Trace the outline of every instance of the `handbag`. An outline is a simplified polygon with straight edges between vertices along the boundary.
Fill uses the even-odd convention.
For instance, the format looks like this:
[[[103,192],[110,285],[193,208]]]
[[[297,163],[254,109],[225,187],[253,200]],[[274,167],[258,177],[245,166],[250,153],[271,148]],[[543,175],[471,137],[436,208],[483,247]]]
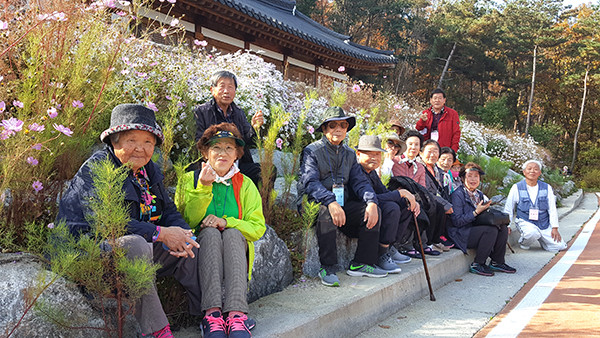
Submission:
[[[477,216],[473,222],[473,226],[487,225],[498,226],[496,227],[504,226],[510,224],[510,220],[509,215],[500,210],[496,209],[489,208],[477,215]]]

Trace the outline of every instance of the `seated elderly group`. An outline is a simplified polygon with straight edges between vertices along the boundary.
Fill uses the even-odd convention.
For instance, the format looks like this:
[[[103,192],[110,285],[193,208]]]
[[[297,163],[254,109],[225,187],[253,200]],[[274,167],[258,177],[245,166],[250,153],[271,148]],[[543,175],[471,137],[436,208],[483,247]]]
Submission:
[[[139,258],[160,264],[157,276],[171,275],[186,288],[190,314],[203,316],[202,327],[205,337],[249,337],[254,321],[248,318],[247,291],[254,259],[254,243],[267,231],[260,196],[255,184],[260,170],[248,158],[244,164],[253,179],[241,173],[237,163],[244,158],[245,139],[253,134],[246,124],[242,136],[236,124],[244,123],[230,117],[239,112],[221,103],[231,104],[237,82],[226,73],[218,75],[213,84],[215,99],[204,110],[217,122],[204,124],[196,145],[203,159],[201,167],[186,174],[174,205],[163,184],[163,176],[158,166],[151,159],[156,146],[162,143],[163,135],[152,110],[138,104],[120,104],[113,109],[110,127],[99,136],[105,147],[95,153],[82,165],[60,201],[58,220],[64,220],[73,236],[91,235],[88,200],[94,191],[91,167],[94,162],[107,159],[117,167],[126,166],[131,169],[124,183],[125,201],[131,213],[126,235],[118,240],[131,259]],[[397,188],[387,189],[380,177],[383,150],[378,136],[362,136],[356,152],[343,143],[347,132],[355,126],[355,117],[347,116],[340,107],[329,107],[318,130],[324,137],[303,149],[298,185],[299,194],[321,204],[315,223],[321,267],[319,275],[323,284],[338,287],[336,235],[337,231],[359,239],[355,255],[346,271],[349,276],[383,277],[401,271],[399,265],[421,256],[414,241],[415,219],[425,235],[425,253],[435,255],[455,245],[464,252],[473,247],[477,253],[470,271],[484,275],[493,275],[493,271],[512,273],[517,271],[504,262],[508,227],[472,226],[476,216],[491,205],[478,189],[483,171],[475,163],[469,163],[460,170],[460,182],[453,177],[450,168],[456,159],[454,150],[440,147],[434,140],[423,143],[420,134],[409,130],[404,143],[397,135],[387,138],[388,147],[396,152],[385,157]],[[541,164],[531,160],[524,167],[525,180],[512,188],[506,208],[510,215],[516,204],[516,224],[522,235],[520,245],[525,248],[538,239],[546,250],[560,250],[566,247],[559,234],[553,193],[550,186],[538,180]],[[173,337],[154,285],[149,292],[137,301],[134,313],[144,336]],[[262,116],[254,116],[254,125],[262,124]]]

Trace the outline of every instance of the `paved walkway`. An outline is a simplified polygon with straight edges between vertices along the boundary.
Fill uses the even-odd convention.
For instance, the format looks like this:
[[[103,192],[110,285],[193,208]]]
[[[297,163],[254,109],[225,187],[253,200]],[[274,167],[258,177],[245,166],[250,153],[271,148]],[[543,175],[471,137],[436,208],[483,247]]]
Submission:
[[[600,336],[600,209],[592,219],[588,222],[567,251],[554,258],[550,264],[544,269],[522,290],[516,296],[499,315],[486,326],[476,337],[579,337]]]
[[[467,273],[441,288],[434,291],[437,301],[431,302],[427,296],[397,312],[390,314],[388,318],[374,325],[368,330],[361,333],[358,337],[471,337],[480,330],[513,299],[520,289],[534,282],[530,280],[557,255],[543,250],[537,245],[526,251],[521,249],[517,245],[513,245],[515,253],[507,252],[507,263],[518,269],[517,274],[503,274],[499,273],[492,277],[484,277]],[[571,208],[559,208],[559,215],[563,215],[560,221],[560,232],[572,248],[575,237],[582,227],[598,210],[598,198],[593,194],[586,194],[578,207],[571,212]],[[568,337],[582,336],[572,334]]]

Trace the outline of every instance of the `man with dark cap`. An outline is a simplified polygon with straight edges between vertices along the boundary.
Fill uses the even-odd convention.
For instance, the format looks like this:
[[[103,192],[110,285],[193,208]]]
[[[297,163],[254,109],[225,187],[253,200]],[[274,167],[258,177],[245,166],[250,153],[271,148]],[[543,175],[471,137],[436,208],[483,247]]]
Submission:
[[[246,113],[233,102],[237,88],[237,78],[233,73],[226,71],[219,71],[212,75],[211,80],[211,89],[212,99],[198,107],[195,112],[196,128],[195,138],[197,142],[202,136],[205,130],[210,126],[225,122],[235,124],[241,134],[246,145],[244,150],[244,154],[240,160],[238,166],[241,172],[250,178],[257,185],[261,181],[260,164],[254,163],[249,148],[255,145],[256,129],[260,128],[264,122],[263,113],[260,111],[253,115],[250,124],[246,116]]]
[[[358,243],[354,258],[346,273],[351,276],[386,277],[388,272],[375,266],[378,258],[380,219],[377,197],[356,159],[356,153],[343,143],[347,132],[356,125],[355,117],[347,116],[340,107],[326,108],[323,121],[316,131],[323,133],[323,138],[307,146],[302,152],[298,188],[299,196],[307,195],[309,200],[321,203],[316,223],[316,231],[319,247],[319,255],[321,266],[319,274],[323,284],[329,286],[339,286],[339,280],[335,273],[337,261],[336,228],[349,237],[358,237]],[[351,199],[350,191],[359,199]]]
[[[364,135],[360,137],[357,149],[357,159],[375,192],[378,199],[382,216],[379,243],[380,242],[378,266],[386,270],[397,271],[391,268],[393,264],[402,264],[410,262],[411,258],[398,252],[396,248],[393,244],[401,241],[405,231],[412,217],[412,212],[418,215],[420,211],[420,207],[416,200],[414,195],[407,190],[403,189],[399,189],[390,191],[384,185],[377,174],[376,169],[381,165],[382,159],[382,153],[385,152],[381,147],[381,139],[376,135]]]

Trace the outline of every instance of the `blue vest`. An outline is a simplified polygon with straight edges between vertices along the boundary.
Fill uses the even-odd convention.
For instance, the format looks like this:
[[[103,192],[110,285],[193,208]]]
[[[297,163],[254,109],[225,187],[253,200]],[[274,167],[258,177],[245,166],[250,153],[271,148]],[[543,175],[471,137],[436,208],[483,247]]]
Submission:
[[[549,227],[550,224],[549,219],[548,186],[548,184],[538,180],[538,194],[535,202],[532,202],[528,193],[526,181],[522,179],[517,185],[519,196],[519,200],[517,206],[517,217],[521,219],[526,220],[536,225],[539,229],[543,230]],[[538,220],[529,220],[529,210],[533,208],[539,210]]]

